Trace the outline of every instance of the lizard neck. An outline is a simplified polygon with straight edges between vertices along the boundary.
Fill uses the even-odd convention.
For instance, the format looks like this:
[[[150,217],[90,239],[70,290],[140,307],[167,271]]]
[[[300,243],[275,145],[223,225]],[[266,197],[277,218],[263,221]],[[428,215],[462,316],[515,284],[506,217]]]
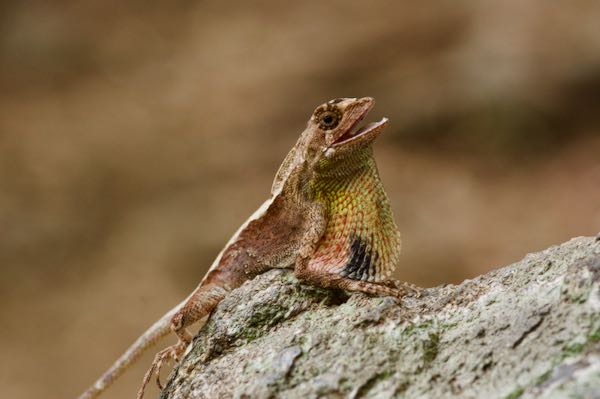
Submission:
[[[344,170],[329,169],[323,173],[318,173],[313,183],[313,192],[316,200],[324,204],[327,211],[327,227],[314,256],[317,262],[327,264],[327,269],[334,270],[344,276],[359,280],[376,282],[387,279],[396,266],[400,251],[400,235],[393,218],[390,204],[381,182],[371,149],[353,161],[346,160],[343,164]]]

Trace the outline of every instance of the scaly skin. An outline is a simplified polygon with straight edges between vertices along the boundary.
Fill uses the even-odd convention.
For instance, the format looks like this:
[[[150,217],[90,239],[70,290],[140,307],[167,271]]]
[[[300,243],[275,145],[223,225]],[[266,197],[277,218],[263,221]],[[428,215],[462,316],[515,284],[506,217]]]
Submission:
[[[343,98],[332,100],[317,107],[296,144],[285,158],[275,177],[269,198],[236,232],[218,256],[198,287],[187,299],[164,316],[142,335],[114,365],[91,387],[81,395],[80,399],[96,398],[144,351],[170,330],[178,335],[179,343],[158,353],[138,393],[138,399],[143,397],[145,387],[154,374],[158,377],[162,365],[167,362],[180,359],[192,337],[185,328],[208,316],[220,301],[231,291],[256,275],[273,268],[293,268],[297,277],[318,286],[400,297],[411,291],[418,293],[413,287],[395,282],[389,279],[397,264],[400,251],[400,234],[394,222],[388,200],[380,180],[373,154],[372,145],[387,123],[387,118],[358,130],[354,129],[373,106],[373,98]]]
[[[398,260],[400,252],[400,236],[393,219],[387,196],[380,182],[375,163],[369,150],[365,150],[364,161],[360,162],[361,167],[346,176],[319,176],[313,183],[316,201],[323,203],[327,210],[328,220],[327,226],[316,250],[309,262],[309,267],[316,268],[357,280],[373,282],[379,282],[388,278]]]

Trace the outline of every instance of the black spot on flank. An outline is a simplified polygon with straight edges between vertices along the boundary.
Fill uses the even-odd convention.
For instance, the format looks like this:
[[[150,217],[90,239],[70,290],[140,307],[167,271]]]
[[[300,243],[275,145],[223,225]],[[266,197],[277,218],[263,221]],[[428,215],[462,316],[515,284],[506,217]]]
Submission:
[[[368,280],[369,276],[370,269],[372,256],[370,250],[369,252],[365,252],[365,255],[358,270],[357,271],[357,279],[366,280]]]
[[[370,254],[367,253],[366,250],[364,243],[361,243],[361,246],[359,254],[357,257],[356,264],[356,268],[354,272],[351,277],[358,280],[362,279],[362,275],[364,270],[363,267],[365,262],[365,258],[368,257],[370,258]]]
[[[342,269],[341,274],[344,276],[348,276],[354,273],[359,266],[358,264],[358,260],[361,255],[361,248],[361,239],[357,237],[353,239],[353,241],[351,245],[349,257],[350,259],[349,263]]]
[[[337,99],[330,100],[329,103],[332,104],[336,104],[343,101],[345,99],[341,98],[335,98]]]
[[[349,261],[340,273],[343,276],[358,280],[364,280],[368,279],[372,262],[372,252],[367,250],[368,246],[368,242],[358,236],[353,239],[349,252]]]

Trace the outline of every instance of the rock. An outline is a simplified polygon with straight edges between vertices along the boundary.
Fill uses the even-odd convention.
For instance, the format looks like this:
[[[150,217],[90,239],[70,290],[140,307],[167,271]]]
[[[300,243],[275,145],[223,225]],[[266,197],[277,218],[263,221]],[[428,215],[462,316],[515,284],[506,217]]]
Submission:
[[[290,271],[274,270],[257,277],[236,290],[220,304],[208,322],[198,333],[189,352],[172,374],[161,396],[165,399],[202,398],[390,398],[394,397],[413,398],[559,398],[568,397],[597,398],[600,392],[600,243],[593,237],[580,237],[538,253],[530,254],[519,262],[457,285],[448,285],[426,289],[421,298],[406,298],[402,300],[320,289],[298,282]]]

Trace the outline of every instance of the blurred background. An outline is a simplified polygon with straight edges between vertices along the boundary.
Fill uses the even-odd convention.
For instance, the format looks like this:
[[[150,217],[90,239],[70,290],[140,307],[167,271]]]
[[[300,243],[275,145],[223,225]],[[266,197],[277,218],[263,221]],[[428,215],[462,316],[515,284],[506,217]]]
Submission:
[[[152,322],[187,295],[199,282],[210,263],[233,232],[267,196],[274,173],[318,104],[335,97],[374,96],[378,103],[369,118],[390,117],[391,123],[374,148],[380,171],[404,238],[403,257],[397,277],[425,286],[459,282],[576,236],[597,234],[600,225],[600,1],[550,2],[539,0],[404,2],[306,1],[302,2],[134,1],[40,1],[3,1],[0,6],[0,335],[2,397],[16,398],[73,398],[89,384]],[[108,398],[132,398],[152,357],[148,355],[109,392]]]

